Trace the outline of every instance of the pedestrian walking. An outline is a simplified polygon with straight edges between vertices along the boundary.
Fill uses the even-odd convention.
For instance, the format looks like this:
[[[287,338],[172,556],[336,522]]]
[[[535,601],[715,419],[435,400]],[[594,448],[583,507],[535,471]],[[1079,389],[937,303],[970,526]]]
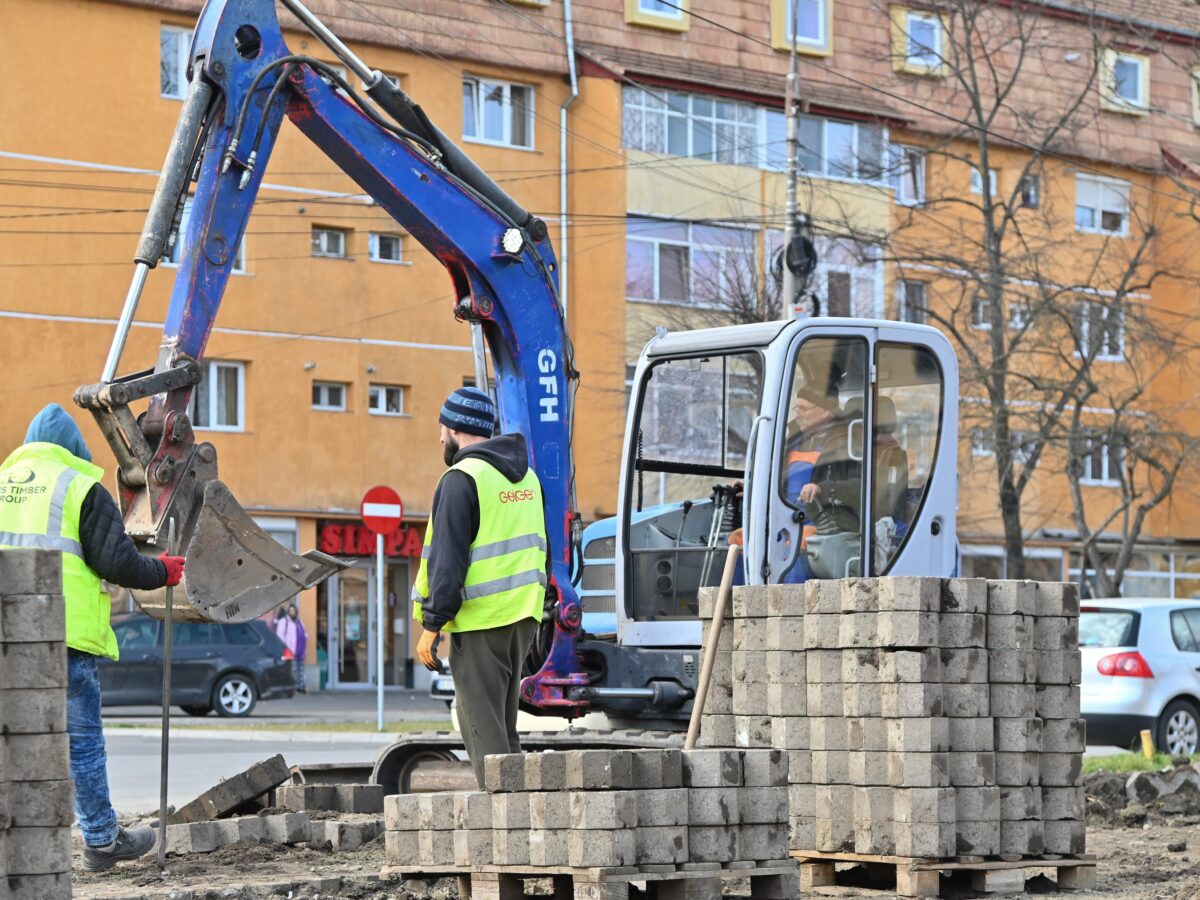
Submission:
[[[61,406],[51,403],[33,418],[23,444],[0,465],[0,495],[18,499],[0,503],[0,549],[31,548],[61,550],[68,670],[67,723],[76,813],[84,841],[83,868],[90,872],[104,871],[119,861],[139,857],[153,848],[156,835],[150,827],[127,829],[120,826],[110,800],[97,658],[119,659],[116,637],[110,625],[110,600],[100,581],[146,591],[180,583],[185,559],[163,553],[156,559],[141,555],[136,544],[127,536],[119,508],[101,483],[105,472],[94,463],[78,426]]]
[[[448,633],[457,707],[464,743],[479,785],[483,787],[484,756],[521,751],[516,722],[522,666],[543,616],[548,580],[548,561],[542,487],[530,465],[525,440],[521,434],[495,436],[496,410],[487,392],[466,386],[453,392],[443,405],[439,418],[444,460],[449,467],[435,489],[422,557],[414,587],[415,617],[423,626],[416,654],[426,668],[438,670],[435,646],[439,633]]]
[[[298,609],[294,604],[288,607],[287,615],[295,625],[296,645],[294,652],[295,657],[294,661],[298,693],[306,693],[305,659],[307,646],[307,636],[306,629],[298,614]]]

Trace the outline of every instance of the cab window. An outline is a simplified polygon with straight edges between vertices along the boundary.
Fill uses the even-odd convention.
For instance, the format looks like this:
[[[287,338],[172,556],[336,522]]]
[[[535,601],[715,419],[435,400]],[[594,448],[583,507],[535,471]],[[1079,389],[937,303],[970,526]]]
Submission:
[[[864,396],[866,377],[867,342],[858,338],[817,338],[808,339],[797,352],[789,393],[788,416],[777,486],[781,501],[793,510],[792,523],[785,523],[773,537],[782,550],[775,555],[789,560],[779,580],[783,583],[800,583],[813,578],[842,578],[861,574]]]
[[[915,521],[930,485],[940,439],[943,398],[943,378],[935,356],[928,348],[906,344],[881,343],[876,346],[876,381],[873,397],[873,477],[871,525],[874,551],[871,569],[873,575],[885,574],[908,538],[910,525]]]
[[[150,619],[142,619],[115,625],[114,629],[119,649],[128,649],[151,648],[156,646],[158,634],[158,622]]]

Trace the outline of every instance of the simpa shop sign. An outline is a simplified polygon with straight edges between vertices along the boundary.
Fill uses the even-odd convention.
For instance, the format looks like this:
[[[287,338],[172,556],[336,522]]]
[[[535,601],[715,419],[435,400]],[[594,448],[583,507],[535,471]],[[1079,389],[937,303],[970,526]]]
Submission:
[[[361,522],[329,521],[320,524],[318,532],[318,550],[336,556],[373,556],[376,548],[376,535]],[[422,550],[423,534],[420,528],[407,524],[384,536],[385,555],[392,557],[420,557]]]

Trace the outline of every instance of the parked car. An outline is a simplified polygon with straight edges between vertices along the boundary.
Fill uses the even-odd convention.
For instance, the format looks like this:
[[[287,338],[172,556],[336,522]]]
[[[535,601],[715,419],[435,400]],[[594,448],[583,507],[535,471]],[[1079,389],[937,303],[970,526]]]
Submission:
[[[190,715],[203,716],[215,709],[219,715],[227,717],[249,716],[258,701],[293,697],[296,688],[292,653],[264,622],[258,620],[236,624],[178,622],[173,625],[171,702]],[[165,631],[161,622],[139,612],[113,621],[120,655],[119,661],[100,660],[99,671],[104,706],[160,705],[162,697],[163,640]]]
[[[1200,600],[1119,598],[1084,602],[1081,608],[1079,637],[1082,661],[1081,711],[1087,722],[1088,743],[1128,747],[1137,742],[1140,730],[1151,730],[1157,750],[1173,754],[1196,753],[1200,747]]]

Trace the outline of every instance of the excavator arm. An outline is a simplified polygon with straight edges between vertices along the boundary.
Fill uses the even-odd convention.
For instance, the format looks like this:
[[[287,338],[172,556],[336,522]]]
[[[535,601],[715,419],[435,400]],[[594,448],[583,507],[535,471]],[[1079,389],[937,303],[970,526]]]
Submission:
[[[453,289],[455,315],[479,327],[491,351],[502,431],[523,433],[543,487],[552,566],[551,591],[557,600],[540,639],[539,671],[524,680],[521,698],[533,708],[570,715],[586,702],[568,697],[569,690],[587,683],[574,653],[582,614],[570,577],[575,512],[570,434],[575,371],[558,295],[557,264],[544,223],[521,208],[441,133],[398,87],[363,63],[296,0],[280,0],[362,80],[371,104],[329,64],[288,51],[272,0],[209,0],[200,14],[191,50],[190,86],[135,257],[135,273],[101,382],[78,389],[75,401],[92,412],[118,460],[120,497],[128,532],[151,552],[164,548],[168,518],[176,519],[187,564],[185,616],[239,622],[260,615],[303,588],[318,583],[345,563],[314,551],[299,557],[280,547],[259,529],[218,479],[214,447],[196,443],[187,411],[207,342],[272,149],[285,116],[447,268]],[[115,374],[145,279],[172,241],[192,181],[194,192],[159,354],[153,370],[122,377]],[[137,599],[153,615],[162,605],[152,593]],[[148,397],[149,409],[136,419],[128,404]]]

